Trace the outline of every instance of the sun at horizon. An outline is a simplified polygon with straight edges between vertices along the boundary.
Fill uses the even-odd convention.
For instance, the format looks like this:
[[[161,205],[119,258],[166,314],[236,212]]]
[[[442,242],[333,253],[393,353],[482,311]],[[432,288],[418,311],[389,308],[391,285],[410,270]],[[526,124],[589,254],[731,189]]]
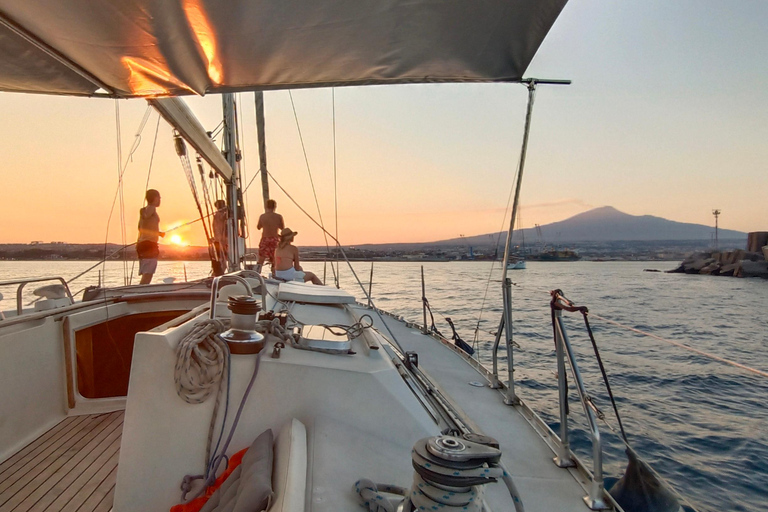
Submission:
[[[170,242],[175,245],[184,247],[189,246],[189,243],[184,241],[180,235],[175,234],[170,237]]]

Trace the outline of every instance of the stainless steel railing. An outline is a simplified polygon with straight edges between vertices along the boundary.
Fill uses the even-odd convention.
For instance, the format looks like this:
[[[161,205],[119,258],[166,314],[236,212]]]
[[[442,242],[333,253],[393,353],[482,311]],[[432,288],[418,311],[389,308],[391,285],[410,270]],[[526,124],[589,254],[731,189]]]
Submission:
[[[211,288],[210,311],[209,315],[211,319],[215,319],[218,292],[221,281],[233,281],[238,282],[244,285],[246,292],[249,296],[254,296],[252,288],[250,284],[245,278],[240,275],[231,274],[227,274],[222,276],[218,276],[214,278]],[[261,291],[262,311],[266,311],[266,285],[262,276],[254,272],[253,273],[246,271],[248,277],[256,277],[260,282]]]
[[[21,315],[23,312],[22,297],[22,293],[25,286],[30,283],[50,281],[60,281],[67,295],[74,304],[74,298],[69,288],[65,279],[57,276],[58,277],[32,278],[0,282],[0,286],[19,285],[16,292],[16,309],[17,315]]]
[[[560,442],[557,455],[554,460],[559,467],[567,467],[576,465],[571,456],[568,428],[568,388],[565,364],[567,358],[578,394],[586,415],[589,425],[592,443],[593,457],[593,476],[588,495],[583,499],[591,510],[601,510],[611,508],[605,499],[602,462],[602,441],[597,422],[596,409],[584,386],[583,380],[562,318],[562,309],[554,308],[554,331],[556,350],[559,398],[560,428]]]

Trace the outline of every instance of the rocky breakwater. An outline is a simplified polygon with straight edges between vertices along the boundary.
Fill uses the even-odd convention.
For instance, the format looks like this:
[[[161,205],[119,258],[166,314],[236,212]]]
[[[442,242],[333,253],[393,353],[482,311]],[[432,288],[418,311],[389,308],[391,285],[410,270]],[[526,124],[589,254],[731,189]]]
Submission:
[[[669,273],[680,273],[743,277],[757,277],[768,278],[768,252],[750,252],[739,249],[728,251],[717,251],[693,253],[687,257],[678,268],[674,269]]]

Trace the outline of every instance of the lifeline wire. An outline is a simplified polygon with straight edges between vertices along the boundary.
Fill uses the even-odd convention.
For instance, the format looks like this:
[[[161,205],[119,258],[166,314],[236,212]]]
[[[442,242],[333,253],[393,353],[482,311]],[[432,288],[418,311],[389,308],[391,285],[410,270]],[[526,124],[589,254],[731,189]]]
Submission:
[[[768,373],[728,359],[691,347],[682,343],[676,342],[651,333],[646,332],[609,319],[602,316],[590,313],[595,318],[605,321],[605,322],[628,330],[640,334],[650,337],[669,344],[695,353],[708,358],[764,377],[768,377]]]
[[[621,328],[643,335],[698,354],[702,356],[752,373],[760,376],[768,378],[768,372],[756,369],[748,366],[692,347],[682,343],[673,341],[651,333],[635,328],[629,326],[600,315],[590,312],[592,317]],[[551,296],[551,290],[546,290],[542,288],[532,288],[513,282],[511,284],[518,288]]]

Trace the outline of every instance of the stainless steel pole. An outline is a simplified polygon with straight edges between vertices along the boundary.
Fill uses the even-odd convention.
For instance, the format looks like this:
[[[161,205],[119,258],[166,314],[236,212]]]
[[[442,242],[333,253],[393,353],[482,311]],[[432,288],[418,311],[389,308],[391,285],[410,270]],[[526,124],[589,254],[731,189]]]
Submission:
[[[240,266],[238,223],[239,216],[238,205],[238,195],[240,177],[237,154],[236,123],[234,93],[224,93],[222,97],[224,116],[224,125],[223,134],[225,155],[233,173],[227,188],[227,196],[229,208],[228,238],[229,246],[228,262],[229,272],[239,270]]]
[[[509,227],[506,240],[503,260],[502,275],[503,299],[504,303],[505,337],[507,346],[509,383],[508,390],[505,401],[509,406],[520,402],[515,394],[513,374],[514,370],[513,357],[512,315],[511,294],[511,282],[507,277],[511,243],[518,207],[531,123],[532,110],[535,94],[536,82],[532,80],[526,83],[529,92],[524,133],[515,189],[515,193]]]
[[[498,375],[498,353],[497,353],[505,323],[504,314],[502,314],[496,334],[492,352],[492,370],[493,368],[492,376],[492,380],[489,386],[493,389],[497,389],[501,388],[501,386]]]
[[[554,459],[557,466],[562,468],[576,466],[570,455],[570,451],[568,431],[568,394],[566,374],[565,357],[562,333],[560,329],[560,321],[562,314],[562,310],[555,310],[555,337],[558,380],[560,424],[560,443],[558,449],[557,455]]]
[[[372,260],[371,265],[368,293],[368,307],[371,307],[372,302],[371,299],[372,283],[374,267],[374,263]]]
[[[513,340],[511,300],[511,279],[505,278],[504,283],[503,296],[505,304],[504,313],[507,359],[508,379],[507,389],[505,394],[504,403],[508,405],[518,405],[520,402],[515,393],[514,377],[513,350]]]
[[[421,269],[421,279],[422,295],[423,317],[423,333],[426,334],[428,333],[427,320],[426,304],[425,300],[426,296],[425,292],[425,288],[424,269],[422,264]]]
[[[604,485],[602,463],[602,443],[601,436],[594,411],[587,403],[589,397],[585,389],[581,375],[570,343],[565,328],[562,316],[556,318],[561,337],[563,348],[568,357],[575,384],[587,418],[589,423],[592,437],[593,461],[593,476],[589,494],[583,499],[591,510],[602,510],[610,508],[604,497]]]

